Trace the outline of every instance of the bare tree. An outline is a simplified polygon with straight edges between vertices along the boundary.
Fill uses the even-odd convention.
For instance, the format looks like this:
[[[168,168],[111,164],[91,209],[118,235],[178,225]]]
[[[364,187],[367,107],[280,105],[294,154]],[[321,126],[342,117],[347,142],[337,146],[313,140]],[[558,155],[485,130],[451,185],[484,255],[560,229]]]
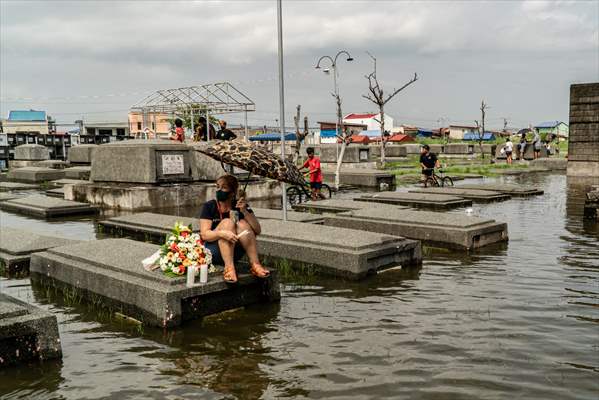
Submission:
[[[337,124],[336,139],[341,142],[341,147],[340,151],[338,155],[335,173],[335,180],[334,184],[336,189],[338,190],[340,185],[340,172],[346,147],[351,143],[351,138],[354,134],[354,130],[349,132],[345,129],[342,119],[341,103],[341,99],[338,93],[334,93],[332,94],[336,101],[337,107]]]
[[[305,139],[309,132],[308,129],[308,120],[307,116],[304,116],[304,123],[303,132],[300,132],[299,124],[300,116],[301,105],[297,105],[296,110],[296,114],[294,117],[294,121],[296,132],[296,146],[294,156],[294,161],[296,164],[300,156],[300,152],[302,141]]]
[[[488,105],[484,102],[484,98],[481,102],[481,108],[480,106],[481,114],[482,126],[481,126],[477,120],[475,120],[477,127],[479,143],[480,153],[481,151],[481,156],[484,160],[484,154],[482,145],[484,137],[485,129],[485,125],[486,111],[488,107]]]
[[[376,74],[376,58],[372,56],[374,63],[374,71],[364,77],[368,80],[369,88],[369,93],[361,96],[378,106],[380,117],[381,143],[381,148],[380,152],[381,156],[381,164],[385,166],[385,148],[387,141],[385,138],[385,128],[384,107],[390,100],[400,92],[418,80],[417,74],[415,73],[413,78],[401,87],[398,89],[394,89],[392,93],[386,96],[385,96],[383,88],[379,84]]]

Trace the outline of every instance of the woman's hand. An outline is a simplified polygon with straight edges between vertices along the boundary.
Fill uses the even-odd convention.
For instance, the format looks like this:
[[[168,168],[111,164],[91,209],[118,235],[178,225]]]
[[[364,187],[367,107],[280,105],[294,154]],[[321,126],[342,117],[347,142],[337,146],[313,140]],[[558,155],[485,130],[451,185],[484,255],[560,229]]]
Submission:
[[[239,199],[236,204],[236,208],[239,208],[241,212],[245,214],[247,211],[248,204],[247,203],[245,199],[243,197]]]
[[[220,238],[221,238],[228,241],[232,243],[236,243],[238,240],[238,236],[234,233],[230,231],[218,230],[219,234]]]

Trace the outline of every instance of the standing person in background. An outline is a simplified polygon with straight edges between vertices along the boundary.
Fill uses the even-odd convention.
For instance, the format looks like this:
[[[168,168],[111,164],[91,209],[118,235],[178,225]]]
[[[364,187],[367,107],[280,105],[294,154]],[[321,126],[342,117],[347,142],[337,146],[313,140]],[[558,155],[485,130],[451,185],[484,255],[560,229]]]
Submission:
[[[506,162],[511,165],[513,160],[512,158],[513,148],[513,144],[510,137],[508,137],[505,144],[504,149],[506,157]]]
[[[170,140],[178,141],[182,143],[184,142],[185,138],[185,133],[183,127],[183,122],[181,119],[177,118],[176,120],[175,118],[175,132],[173,136],[170,136]]]
[[[211,140],[215,138],[216,134],[215,130],[212,124],[208,124],[209,134],[207,132],[207,128],[206,130],[207,123],[206,118],[202,116],[199,119],[198,131],[201,139],[202,141],[206,141]]]
[[[216,134],[216,135],[215,139],[228,141],[229,140],[233,140],[237,138],[237,135],[227,128],[227,124],[225,120],[221,120],[219,121],[220,129]]]
[[[533,146],[533,153],[534,151],[533,159],[537,159],[540,157],[541,145],[542,145],[540,137],[537,130],[534,131]]]
[[[524,155],[526,148],[526,135],[524,132],[521,137],[520,142],[518,146],[519,152],[519,160],[523,160],[524,159]]]

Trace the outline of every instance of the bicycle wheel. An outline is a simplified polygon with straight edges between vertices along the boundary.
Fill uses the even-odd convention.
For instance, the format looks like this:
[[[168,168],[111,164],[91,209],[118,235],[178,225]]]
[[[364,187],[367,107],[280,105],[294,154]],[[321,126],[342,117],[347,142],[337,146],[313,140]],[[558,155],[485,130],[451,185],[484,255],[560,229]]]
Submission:
[[[453,187],[454,185],[454,183],[451,177],[447,176],[443,177],[441,184],[443,187]]]
[[[438,187],[439,185],[437,181],[433,178],[431,177],[427,177],[424,183],[424,187]]]
[[[326,184],[322,184],[321,190],[320,192],[323,197],[324,195],[324,198],[328,199],[332,197],[332,191],[329,185]]]
[[[292,187],[287,188],[286,192],[287,196],[288,204],[292,206],[298,204],[302,202],[302,194],[299,188],[295,186],[290,186]]]

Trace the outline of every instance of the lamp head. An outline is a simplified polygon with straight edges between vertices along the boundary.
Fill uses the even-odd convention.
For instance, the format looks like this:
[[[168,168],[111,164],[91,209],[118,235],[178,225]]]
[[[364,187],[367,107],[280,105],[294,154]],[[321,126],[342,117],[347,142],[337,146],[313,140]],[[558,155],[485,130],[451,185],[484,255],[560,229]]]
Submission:
[[[325,68],[324,70],[323,68],[323,72],[326,74],[329,74],[330,73],[330,69],[329,68]]]
[[[354,61],[354,58],[350,56],[350,57],[347,58],[348,63],[349,62]]]

